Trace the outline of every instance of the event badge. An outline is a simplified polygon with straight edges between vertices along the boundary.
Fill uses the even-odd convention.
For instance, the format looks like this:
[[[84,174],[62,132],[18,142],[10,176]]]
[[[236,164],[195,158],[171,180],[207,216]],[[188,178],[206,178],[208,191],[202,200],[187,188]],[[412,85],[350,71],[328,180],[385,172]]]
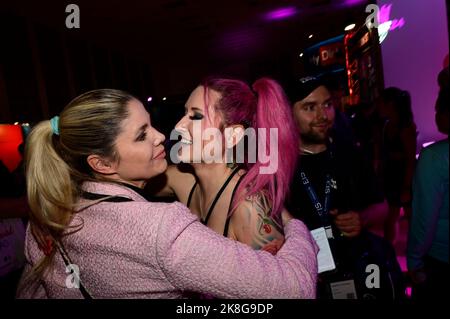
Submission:
[[[333,299],[357,299],[357,297],[355,285],[354,280],[344,280],[346,281],[342,281],[330,283],[331,292],[332,292]]]
[[[326,226],[325,229],[326,237],[329,239],[334,239],[332,228],[330,225],[328,226]]]
[[[332,253],[327,236],[326,231],[324,227],[321,227],[311,231],[312,236],[319,247],[319,252],[317,256],[318,264],[318,274],[326,271],[334,270],[336,267]]]

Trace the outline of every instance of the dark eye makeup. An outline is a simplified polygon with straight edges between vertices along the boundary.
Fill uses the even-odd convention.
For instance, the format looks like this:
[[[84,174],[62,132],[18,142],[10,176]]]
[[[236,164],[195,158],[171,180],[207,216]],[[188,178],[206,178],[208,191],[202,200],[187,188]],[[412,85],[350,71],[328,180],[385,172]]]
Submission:
[[[203,119],[204,116],[202,114],[195,112],[193,116],[189,116],[189,119],[194,120],[199,120]]]

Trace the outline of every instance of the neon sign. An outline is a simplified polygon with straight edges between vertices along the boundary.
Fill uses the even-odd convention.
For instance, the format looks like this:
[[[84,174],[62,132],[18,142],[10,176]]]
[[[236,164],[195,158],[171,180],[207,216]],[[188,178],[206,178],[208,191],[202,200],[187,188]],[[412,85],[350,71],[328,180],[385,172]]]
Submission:
[[[379,36],[379,43],[381,44],[385,39],[390,31],[401,28],[405,25],[405,20],[402,16],[400,19],[396,19],[390,20],[390,16],[392,5],[392,4],[385,5],[387,4],[385,4],[379,9],[377,17],[379,22],[378,30]]]

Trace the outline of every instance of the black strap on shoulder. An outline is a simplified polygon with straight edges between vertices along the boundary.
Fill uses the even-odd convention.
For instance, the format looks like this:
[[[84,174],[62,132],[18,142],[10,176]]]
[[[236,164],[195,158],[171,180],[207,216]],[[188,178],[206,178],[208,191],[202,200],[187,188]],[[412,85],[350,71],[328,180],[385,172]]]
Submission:
[[[85,198],[83,199],[93,200],[97,200],[102,199],[111,195],[106,195],[102,194],[92,193],[84,191],[84,192],[81,193],[81,197]],[[133,201],[132,199],[120,196],[114,196],[104,199],[104,201],[109,202],[126,202]]]
[[[229,226],[231,218],[231,214],[230,214],[234,197],[237,189],[242,180],[244,175],[242,175],[239,179],[233,190],[232,194],[228,211],[227,219],[226,220],[224,229],[223,236],[228,237]]]
[[[197,185],[197,180],[196,180],[192,188],[191,187],[191,191],[190,191],[187,203],[187,206],[189,209],[190,205],[192,199],[193,193]]]
[[[62,243],[63,242],[58,242],[58,249],[62,257],[67,268],[68,269],[70,269],[70,265],[72,265],[73,264],[64,247]],[[78,279],[78,288],[80,291],[84,299],[93,299],[93,298],[86,289],[82,283],[80,278],[76,278]],[[75,276],[79,276],[79,274],[74,273],[73,275]]]
[[[201,222],[205,225],[207,225],[209,219],[215,206],[221,195],[233,177],[239,170],[241,168],[237,167],[230,175],[220,189],[214,199],[209,209],[206,217],[204,221]]]
[[[72,263],[69,256],[62,243],[63,242],[58,242],[58,249],[65,263],[66,267],[70,267]],[[85,191],[81,193],[81,197],[90,200],[95,200],[102,199],[109,196],[109,195],[100,194],[92,193]],[[124,197],[118,196],[114,196],[105,199],[104,201],[109,202],[128,202],[134,200]],[[85,300],[86,299],[93,299],[93,298],[86,289],[79,278],[78,279],[79,285],[79,289]]]

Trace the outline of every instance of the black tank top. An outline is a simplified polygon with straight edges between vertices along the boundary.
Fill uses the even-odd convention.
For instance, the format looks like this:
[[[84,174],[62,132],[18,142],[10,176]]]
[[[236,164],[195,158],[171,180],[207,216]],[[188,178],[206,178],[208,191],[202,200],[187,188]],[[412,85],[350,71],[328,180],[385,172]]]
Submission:
[[[205,220],[199,220],[205,225],[207,225],[208,221],[216,204],[226,187],[229,183],[234,175],[239,171],[239,167],[232,172],[219,191],[213,201],[209,209]],[[239,179],[233,190],[228,211],[227,217],[224,228],[223,236],[228,237],[229,226],[231,218],[230,214],[231,206],[232,205],[236,190],[242,180],[243,174]],[[193,186],[189,194],[187,203],[187,207],[190,208],[190,204],[192,199],[193,193],[198,183],[196,181]]]

